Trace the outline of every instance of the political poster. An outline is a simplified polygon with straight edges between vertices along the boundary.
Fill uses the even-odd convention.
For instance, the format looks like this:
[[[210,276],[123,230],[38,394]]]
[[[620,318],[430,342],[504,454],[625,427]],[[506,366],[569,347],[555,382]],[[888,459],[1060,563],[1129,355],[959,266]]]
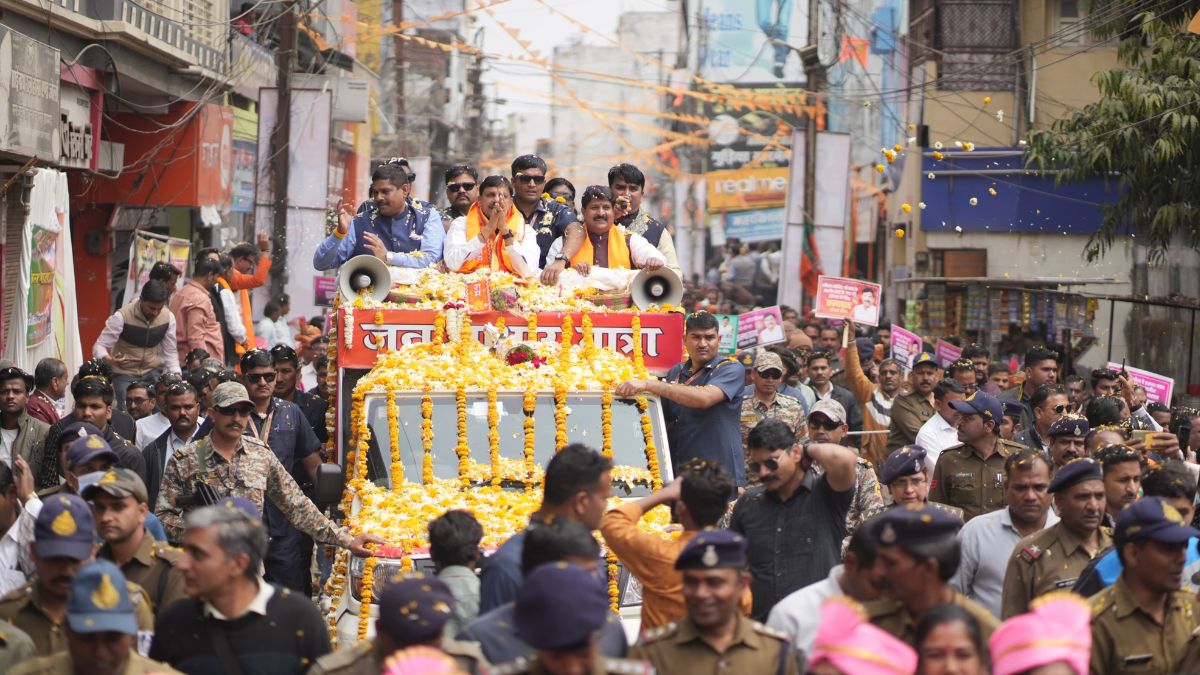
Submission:
[[[906,369],[911,370],[913,362],[923,349],[923,342],[920,336],[894,324],[891,328],[890,344],[892,357],[904,365]]]
[[[1123,366],[1133,384],[1140,385],[1146,389],[1148,401],[1170,406],[1175,379],[1148,371],[1129,366]],[[1109,362],[1106,367],[1113,372],[1119,372],[1123,369],[1121,364]]]
[[[778,305],[746,312],[738,317],[737,328],[737,350],[745,350],[786,341],[783,331],[781,314]]]
[[[720,339],[718,349],[718,353],[722,355],[734,355],[737,351],[739,317],[736,315],[719,315],[714,315],[718,322]]]
[[[849,319],[860,325],[877,326],[879,322],[881,288],[879,284],[853,279],[821,275],[818,279],[817,291],[814,300],[814,313],[817,317],[835,319]]]
[[[963,349],[953,344],[942,339],[938,339],[935,345],[935,357],[938,362],[943,368],[947,368],[952,363],[962,358]]]

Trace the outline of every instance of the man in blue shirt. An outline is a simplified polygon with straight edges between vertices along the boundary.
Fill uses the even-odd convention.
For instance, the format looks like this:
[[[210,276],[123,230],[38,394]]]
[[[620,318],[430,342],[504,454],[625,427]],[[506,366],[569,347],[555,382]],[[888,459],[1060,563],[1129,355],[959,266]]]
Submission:
[[[405,167],[386,163],[376,168],[372,175],[372,188],[374,203],[352,218],[348,205],[343,207],[338,226],[316,249],[313,259],[314,267],[319,270],[335,269],[353,257],[360,255],[373,255],[391,266],[417,268],[432,267],[441,260],[445,233],[440,214],[435,208],[407,197],[410,175]]]
[[[689,359],[671,368],[665,380],[628,380],[618,385],[615,392],[619,397],[631,397],[643,394],[651,394],[661,397],[668,425],[668,441],[673,464],[676,468],[694,458],[719,462],[741,487],[745,484],[745,469],[740,427],[740,419],[745,379],[745,368],[737,361],[718,357],[719,327],[716,317],[708,312],[690,314],[685,323],[685,345]]]

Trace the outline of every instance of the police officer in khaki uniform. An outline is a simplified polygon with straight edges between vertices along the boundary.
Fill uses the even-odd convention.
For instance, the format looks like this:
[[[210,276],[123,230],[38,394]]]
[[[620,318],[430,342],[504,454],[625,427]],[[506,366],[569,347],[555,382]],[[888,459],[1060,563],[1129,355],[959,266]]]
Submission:
[[[514,603],[513,622],[517,637],[535,650],[535,654],[496,666],[491,671],[493,675],[542,674],[563,670],[594,675],[616,673],[631,674],[649,674],[655,672],[647,663],[635,660],[610,658],[599,655],[597,647],[599,629],[604,625],[609,613],[609,596],[605,585],[589,570],[564,562],[550,562],[537,567],[525,576]]]
[[[159,673],[178,675],[177,671],[168,666],[142,657],[136,649],[139,626],[129,585],[117,567],[111,561],[101,560],[83,566],[71,583],[66,611],[68,648],[51,655],[27,661],[10,671],[11,675],[73,675],[91,670],[76,666],[76,659],[88,659],[93,656],[111,663],[111,672],[133,675]],[[99,633],[105,634],[98,640],[93,636]]]
[[[927,504],[945,511],[962,522],[964,513],[961,508],[927,501],[929,486],[926,463],[927,450],[919,445],[906,445],[890,454],[885,460],[881,473],[881,482],[887,487],[893,508],[898,506],[919,507]]]
[[[309,671],[308,675],[378,675],[384,668],[384,661],[395,652],[419,645],[437,648],[454,658],[461,670],[472,675],[487,671],[489,665],[476,643],[455,641],[444,636],[443,630],[453,616],[454,596],[445,582],[431,575],[412,573],[388,582],[378,597],[378,617],[375,622],[375,636],[373,640],[360,642],[321,657]]]
[[[742,535],[724,530],[708,530],[700,533],[687,544],[676,560],[675,567],[683,575],[683,595],[688,614],[682,619],[647,631],[630,652],[631,656],[648,660],[659,675],[684,675],[721,672],[790,675],[798,672],[797,655],[786,636],[744,616],[739,610],[739,599],[749,586],[750,576],[747,570],[747,545]]]
[[[68,593],[81,565],[92,559],[95,537],[92,513],[87,504],[77,495],[61,494],[53,496],[42,504],[35,523],[33,553],[36,574],[30,582],[0,599],[0,619],[15,625],[32,638],[40,656],[46,656],[65,650],[67,646],[63,624],[68,608]],[[140,630],[153,631],[154,621],[148,597],[138,585],[128,582],[128,590]]]
[[[1054,495],[1055,507],[1061,520],[1053,526],[1025,537],[1013,548],[1005,574],[1001,606],[1001,618],[1005,619],[1028,611],[1030,602],[1037,597],[1053,590],[1069,590],[1092,559],[1111,544],[1110,536],[1100,527],[1105,510],[1105,494],[1100,465],[1089,457],[1065,464],[1055,475],[1047,490]]]
[[[893,400],[887,445],[887,451],[891,452],[905,445],[914,443],[918,432],[923,424],[931,418],[935,411],[933,403],[933,390],[943,371],[932,354],[924,352],[915,359],[910,377],[913,389],[910,393],[898,396]]]
[[[146,591],[156,612],[160,609],[185,596],[183,575],[174,567],[182,552],[163,542],[156,541],[145,528],[145,521],[148,514],[147,490],[139,474],[128,469],[112,468],[83,492],[83,498],[91,503],[99,534],[105,542],[97,554],[99,558],[111,560],[118,564],[127,580],[134,582]]]
[[[1008,456],[1021,450],[1024,446],[1000,438],[999,433],[1004,408],[998,399],[982,391],[977,391],[964,400],[950,402],[951,406],[959,413],[958,434],[961,444],[947,449],[939,456],[931,482],[928,498],[932,501],[962,508],[965,520],[1006,507],[1004,492],[1005,461]]]
[[[873,575],[881,580],[884,599],[864,604],[871,623],[910,645],[914,643],[916,623],[925,611],[939,604],[956,604],[975,617],[985,643],[999,623],[988,610],[954,589],[949,582],[956,570],[960,543],[956,535],[962,523],[947,511],[927,504],[919,507],[903,506],[887,510],[868,525],[876,536],[879,546],[874,564]],[[953,558],[955,569],[943,569],[940,560]]]
[[[1093,675],[1113,675],[1127,673],[1148,673],[1154,675],[1195,672],[1194,667],[1175,667],[1189,649],[1189,639],[1200,617],[1200,603],[1192,594],[1180,589],[1189,539],[1200,536],[1200,531],[1190,526],[1178,510],[1159,497],[1146,497],[1128,506],[1117,515],[1115,543],[1123,564],[1123,571],[1115,583],[1089,599],[1092,610],[1092,643],[1089,670]]]
[[[37,654],[33,641],[28,635],[15,626],[5,623],[0,623],[0,673],[9,673],[15,665],[36,658]]]

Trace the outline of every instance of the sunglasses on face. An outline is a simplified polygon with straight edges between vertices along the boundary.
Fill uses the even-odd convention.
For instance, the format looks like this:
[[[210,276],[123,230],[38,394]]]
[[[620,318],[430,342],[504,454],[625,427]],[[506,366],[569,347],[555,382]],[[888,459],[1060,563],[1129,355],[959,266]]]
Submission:
[[[1064,404],[1060,404],[1053,407],[1053,411],[1057,414],[1064,414],[1068,411],[1068,406]]]
[[[468,192],[476,187],[476,183],[472,182],[464,182],[462,183],[450,183],[446,185],[446,190],[448,194],[454,194],[460,192]]]
[[[832,431],[838,429],[841,425],[840,423],[821,417],[810,417],[808,421],[808,426],[819,428],[828,431]]]
[[[516,181],[526,183],[537,185],[541,185],[545,182],[546,178],[545,176],[521,174],[517,174],[514,177]]]
[[[251,406],[247,405],[232,405],[234,406],[219,407],[215,408],[221,415],[228,416],[234,416],[249,417],[251,410]]]
[[[249,383],[256,383],[261,382],[268,383],[273,382],[276,378],[276,372],[266,372],[264,373],[255,373],[247,374],[246,378]]]
[[[769,458],[760,462],[752,461],[747,464],[748,471],[752,474],[758,474],[763,467],[770,471],[777,471],[780,465],[777,458]]]
[[[769,369],[764,371],[758,371],[760,376],[765,379],[779,379],[783,377],[783,372],[779,370],[775,369]]]

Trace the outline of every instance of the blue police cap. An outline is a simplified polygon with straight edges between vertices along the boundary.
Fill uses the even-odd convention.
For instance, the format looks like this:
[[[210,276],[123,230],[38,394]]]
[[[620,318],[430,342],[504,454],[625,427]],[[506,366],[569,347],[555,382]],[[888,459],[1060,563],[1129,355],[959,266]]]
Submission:
[[[915,370],[918,367],[924,365],[928,365],[932,367],[940,369],[940,365],[932,353],[928,352],[922,352],[914,359],[912,368]]]
[[[89,506],[81,497],[71,494],[59,493],[46,499],[36,520],[34,528],[35,550],[40,558],[65,557],[77,560],[85,560],[91,557],[95,538],[94,517]]]
[[[745,567],[747,560],[747,542],[741,535],[728,530],[707,530],[699,533],[686,544],[675,562],[675,570],[697,569],[740,568]]]
[[[1118,546],[1128,542],[1147,539],[1168,544],[1178,544],[1186,542],[1195,537],[1200,537],[1200,531],[1187,523],[1179,511],[1160,497],[1144,497],[1126,506],[1118,514],[1114,531],[1114,539]]]
[[[91,435],[102,435],[102,432],[95,426],[88,422],[76,421],[64,427],[59,438],[59,448],[62,444]]]
[[[138,627],[134,608],[129,592],[125,576],[115,564],[105,559],[99,559],[80,569],[72,582],[66,612],[69,626],[74,633],[118,632],[128,635],[137,635]]]
[[[917,445],[906,445],[890,453],[884,462],[881,473],[880,482],[886,486],[890,484],[898,478],[909,475],[913,475],[925,470],[925,460],[928,452],[921,446]]]
[[[573,648],[582,644],[604,625],[609,612],[609,598],[607,589],[593,573],[565,562],[552,562],[537,567],[526,576],[517,594],[514,609],[514,626],[518,637],[535,649],[551,650]]]
[[[454,596],[446,583],[436,577],[415,573],[393,579],[386,584],[379,595],[377,629],[403,645],[417,644],[430,641],[440,636],[445,626],[454,615]]]
[[[982,391],[976,391],[964,400],[953,401],[949,402],[952,408],[962,414],[969,415],[978,415],[985,421],[991,421],[999,426],[1003,413],[1003,408],[999,400],[995,397]]]
[[[880,544],[889,546],[901,543],[913,543],[954,537],[963,524],[960,520],[945,510],[927,504],[919,507],[914,506],[898,506],[888,509],[878,516],[878,522],[874,525]]]
[[[105,458],[115,464],[119,459],[118,455],[112,449],[108,442],[100,434],[89,434],[73,441],[67,451],[67,467],[71,468],[83,466],[98,458]]]
[[[1023,404],[1018,401],[1009,399],[1001,399],[1001,402],[1004,416],[1012,417],[1019,420],[1025,412],[1027,410]]]
[[[1048,492],[1053,493],[1067,489],[1079,483],[1092,480],[1101,481],[1103,477],[1100,463],[1090,458],[1079,458],[1069,462],[1057,470],[1048,488]]]
[[[252,501],[244,497],[228,497],[220,501],[218,505],[225,508],[234,509],[240,511],[253,520],[259,520],[263,517],[256,504]]]
[[[1086,418],[1079,415],[1069,414],[1052,423],[1047,432],[1047,437],[1072,436],[1082,438],[1086,436],[1090,431],[1090,426]]]

